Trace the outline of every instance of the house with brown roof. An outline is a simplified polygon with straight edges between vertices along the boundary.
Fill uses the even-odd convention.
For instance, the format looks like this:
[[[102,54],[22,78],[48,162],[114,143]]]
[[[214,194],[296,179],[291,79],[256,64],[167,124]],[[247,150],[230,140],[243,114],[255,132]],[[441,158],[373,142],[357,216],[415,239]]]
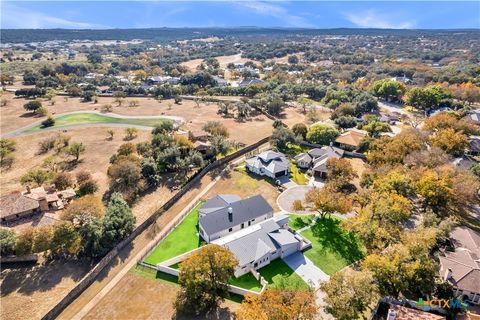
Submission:
[[[348,150],[354,150],[358,149],[359,146],[362,141],[367,135],[366,131],[354,129],[349,129],[336,138],[335,142],[340,148]]]
[[[36,213],[40,212],[39,202],[31,198],[26,196],[19,192],[16,192],[11,194],[0,197],[0,212],[1,222],[6,222],[15,220],[30,216]]]
[[[476,304],[480,304],[480,235],[471,229],[461,225],[453,230],[450,237],[455,248],[455,252],[445,252],[443,256],[440,256],[440,274],[446,282],[450,283],[454,288],[454,293],[456,297],[461,297],[463,301],[467,300],[471,303]]]
[[[372,314],[371,320],[445,320],[447,316],[441,315],[444,313],[430,310],[427,311],[417,307],[419,306],[415,302],[407,300],[398,300],[390,298],[382,298]]]

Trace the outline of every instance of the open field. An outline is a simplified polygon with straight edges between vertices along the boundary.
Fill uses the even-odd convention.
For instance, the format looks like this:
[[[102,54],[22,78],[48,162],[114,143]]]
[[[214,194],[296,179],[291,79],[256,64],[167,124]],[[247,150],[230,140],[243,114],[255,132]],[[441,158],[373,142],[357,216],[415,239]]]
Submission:
[[[131,116],[176,116],[181,117],[186,121],[181,129],[196,131],[201,130],[207,121],[220,121],[229,129],[230,139],[247,144],[255,142],[272,133],[272,121],[263,115],[256,115],[243,122],[238,121],[233,118],[224,118],[217,114],[218,108],[217,104],[213,103],[201,103],[199,108],[195,107],[195,102],[190,100],[183,100],[181,105],[174,104],[174,100],[167,100],[159,101],[152,98],[126,98],[120,107],[112,97],[98,97],[98,103],[88,102],[81,102],[80,98],[69,98],[66,102],[64,98],[59,96],[55,98],[56,103],[51,107],[47,100],[41,103],[53,114],[59,114],[76,111],[99,111],[105,103],[113,106],[113,113],[120,115]],[[46,117],[38,117],[31,113],[26,111],[23,106],[28,100],[21,98],[14,98],[13,93],[3,93],[2,97],[9,100],[7,106],[0,108],[0,115],[2,119],[0,126],[0,132],[4,134],[13,130],[27,126],[44,119]],[[128,107],[128,100],[136,100],[140,104],[136,107]],[[294,117],[295,113],[288,111],[287,117]]]
[[[235,54],[237,55],[222,56],[214,57],[219,61],[220,65],[220,68],[225,69],[228,64],[231,63],[244,63],[248,61],[254,61],[249,59],[241,57],[241,54]],[[201,63],[204,59],[194,59],[182,63],[180,64],[193,72]]]
[[[120,128],[113,128],[114,132],[114,136],[112,140],[107,140],[107,128],[78,128],[74,129],[68,129],[64,134],[71,136],[71,141],[76,141],[81,142],[85,145],[86,149],[85,153],[80,158],[81,161],[70,171],[74,173],[81,170],[87,170],[91,172],[94,179],[99,183],[99,194],[101,194],[107,189],[108,183],[108,178],[106,174],[109,163],[110,156],[115,153],[119,146],[125,142],[123,139],[125,135],[124,129]],[[16,150],[13,154],[15,158],[12,168],[8,170],[2,170],[2,183],[1,194],[3,195],[16,190],[24,190],[20,183],[20,177],[30,169],[41,166],[45,158],[56,154],[52,150],[46,154],[38,155],[38,146],[39,142],[47,138],[56,136],[59,132],[43,132],[34,135],[24,136],[15,138],[16,143]],[[150,136],[150,132],[139,130],[136,138],[130,142],[136,143],[142,141],[146,141]],[[63,158],[58,157],[60,161]]]
[[[199,203],[185,218],[157,247],[144,261],[144,262],[155,266],[156,265],[161,262],[172,258],[184,253],[200,247],[201,241],[198,235],[198,211],[203,203]]]
[[[174,312],[173,304],[176,295],[179,290],[179,286],[170,279],[162,278],[157,277],[154,271],[134,268],[113,289],[87,316],[82,319],[168,319],[172,319]],[[239,305],[231,300],[225,300],[221,306],[222,310],[220,319],[230,319],[230,312],[234,312]],[[179,317],[176,319],[205,319],[194,317]]]
[[[73,125],[98,124],[115,124],[128,125],[141,126],[154,127],[157,125],[161,124],[164,120],[160,118],[122,118],[99,114],[91,113],[78,113],[74,114],[63,115],[55,118],[55,124],[51,128]],[[40,131],[46,128],[40,125],[37,125],[32,127],[28,128],[23,131],[25,133],[32,133]]]
[[[1,296],[2,302],[0,310],[0,318],[4,320],[31,319],[39,319],[51,308],[87,273],[90,268],[88,263],[80,261],[68,261],[57,260],[50,262],[43,262],[37,265],[16,265],[15,268],[2,268],[0,276]]]
[[[323,271],[330,275],[340,270],[346,266],[362,258],[365,251],[355,234],[346,231],[341,228],[341,219],[334,217],[329,217],[322,219],[318,219],[315,225],[301,233],[305,237],[312,242],[312,248],[304,253],[313,263]]]

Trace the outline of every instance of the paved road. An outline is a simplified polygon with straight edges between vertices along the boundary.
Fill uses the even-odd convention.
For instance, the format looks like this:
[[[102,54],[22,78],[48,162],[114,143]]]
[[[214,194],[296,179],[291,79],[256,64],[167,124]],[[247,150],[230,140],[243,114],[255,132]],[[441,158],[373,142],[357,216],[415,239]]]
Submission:
[[[133,116],[121,115],[113,113],[104,113],[97,111],[75,111],[73,112],[63,113],[54,115],[54,118],[56,118],[67,115],[88,113],[95,114],[103,115],[115,118],[126,119],[169,119],[175,121],[179,125],[184,122],[184,118],[177,116],[168,116],[164,115],[160,116]],[[151,130],[153,127],[147,126],[126,124],[112,123],[83,123],[81,124],[74,124],[70,125],[53,127],[42,129],[41,133],[42,132],[47,131],[54,131],[75,128],[102,127],[134,127],[140,129],[147,130]],[[40,125],[43,119],[26,126],[1,135],[5,138],[10,138],[24,135],[33,134],[31,133],[24,133],[24,131],[35,126]]]
[[[301,185],[297,185],[287,189],[279,195],[277,199],[277,203],[279,207],[283,212],[288,213],[301,213],[294,210],[293,207],[293,203],[295,200],[299,200],[303,201],[307,192],[313,188],[310,186]],[[309,212],[304,212],[307,213]]]
[[[287,257],[283,258],[284,262],[293,270],[308,284],[313,285],[314,289],[318,289],[320,284],[321,283],[329,280],[329,276],[319,268],[313,264],[313,262],[309,259],[301,252],[297,252]]]

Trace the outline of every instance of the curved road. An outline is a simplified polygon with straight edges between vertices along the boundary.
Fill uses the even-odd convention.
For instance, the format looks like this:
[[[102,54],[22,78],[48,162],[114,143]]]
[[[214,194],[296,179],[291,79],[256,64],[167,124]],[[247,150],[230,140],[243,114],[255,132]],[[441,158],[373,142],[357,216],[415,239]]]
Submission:
[[[133,116],[121,115],[113,113],[104,113],[97,111],[76,111],[72,112],[57,114],[53,117],[56,118],[67,115],[91,113],[92,114],[104,115],[110,117],[124,119],[169,119],[175,121],[179,125],[184,124],[184,118],[177,116],[169,116],[165,115],[159,116]],[[127,124],[113,123],[79,123],[81,124],[76,124],[61,126],[46,128],[41,130],[41,132],[61,130],[75,128],[103,127],[132,127],[137,128],[143,130],[149,130],[153,128],[149,126]],[[39,132],[24,133],[24,131],[40,124],[44,120],[40,120],[24,127],[20,128],[1,135],[2,138],[9,138],[38,133]]]

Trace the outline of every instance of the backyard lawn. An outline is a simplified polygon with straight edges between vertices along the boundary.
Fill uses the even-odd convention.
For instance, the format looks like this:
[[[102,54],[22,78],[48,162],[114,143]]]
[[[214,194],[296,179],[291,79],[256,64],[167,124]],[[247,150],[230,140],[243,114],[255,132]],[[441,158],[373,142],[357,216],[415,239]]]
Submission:
[[[318,219],[316,225],[300,233],[312,242],[312,248],[304,253],[316,266],[329,275],[334,273],[340,270],[344,267],[364,257],[365,249],[357,237],[354,233],[348,232],[341,228],[341,219],[334,217],[326,218],[322,219]]]
[[[301,171],[300,170],[295,164],[291,163],[290,167],[291,175],[291,179],[296,183],[300,185],[306,185],[308,184],[308,180],[304,173]]]
[[[285,287],[297,289],[306,289],[310,287],[281,259],[276,259],[266,266],[258,270],[257,270],[264,278],[269,283],[268,288],[283,288]]]
[[[200,202],[174,230],[168,235],[144,261],[144,262],[152,265],[156,265],[161,262],[197,248],[201,246],[201,241],[198,235],[198,210],[204,202]]]
[[[236,278],[234,277],[230,282],[230,284],[249,290],[260,292],[262,287],[260,283],[251,273],[247,273],[247,274],[240,276],[242,277]]]
[[[292,229],[297,230],[309,225],[313,220],[315,215],[300,215],[290,214],[289,216],[289,220],[288,224]]]
[[[74,114],[65,115],[55,118],[55,125],[52,127],[57,127],[80,124],[116,124],[139,125],[144,126],[153,127],[166,120],[158,117],[146,118],[119,118],[100,114],[90,113],[76,113]],[[23,131],[26,133],[36,132],[44,128],[40,125],[36,125]]]

